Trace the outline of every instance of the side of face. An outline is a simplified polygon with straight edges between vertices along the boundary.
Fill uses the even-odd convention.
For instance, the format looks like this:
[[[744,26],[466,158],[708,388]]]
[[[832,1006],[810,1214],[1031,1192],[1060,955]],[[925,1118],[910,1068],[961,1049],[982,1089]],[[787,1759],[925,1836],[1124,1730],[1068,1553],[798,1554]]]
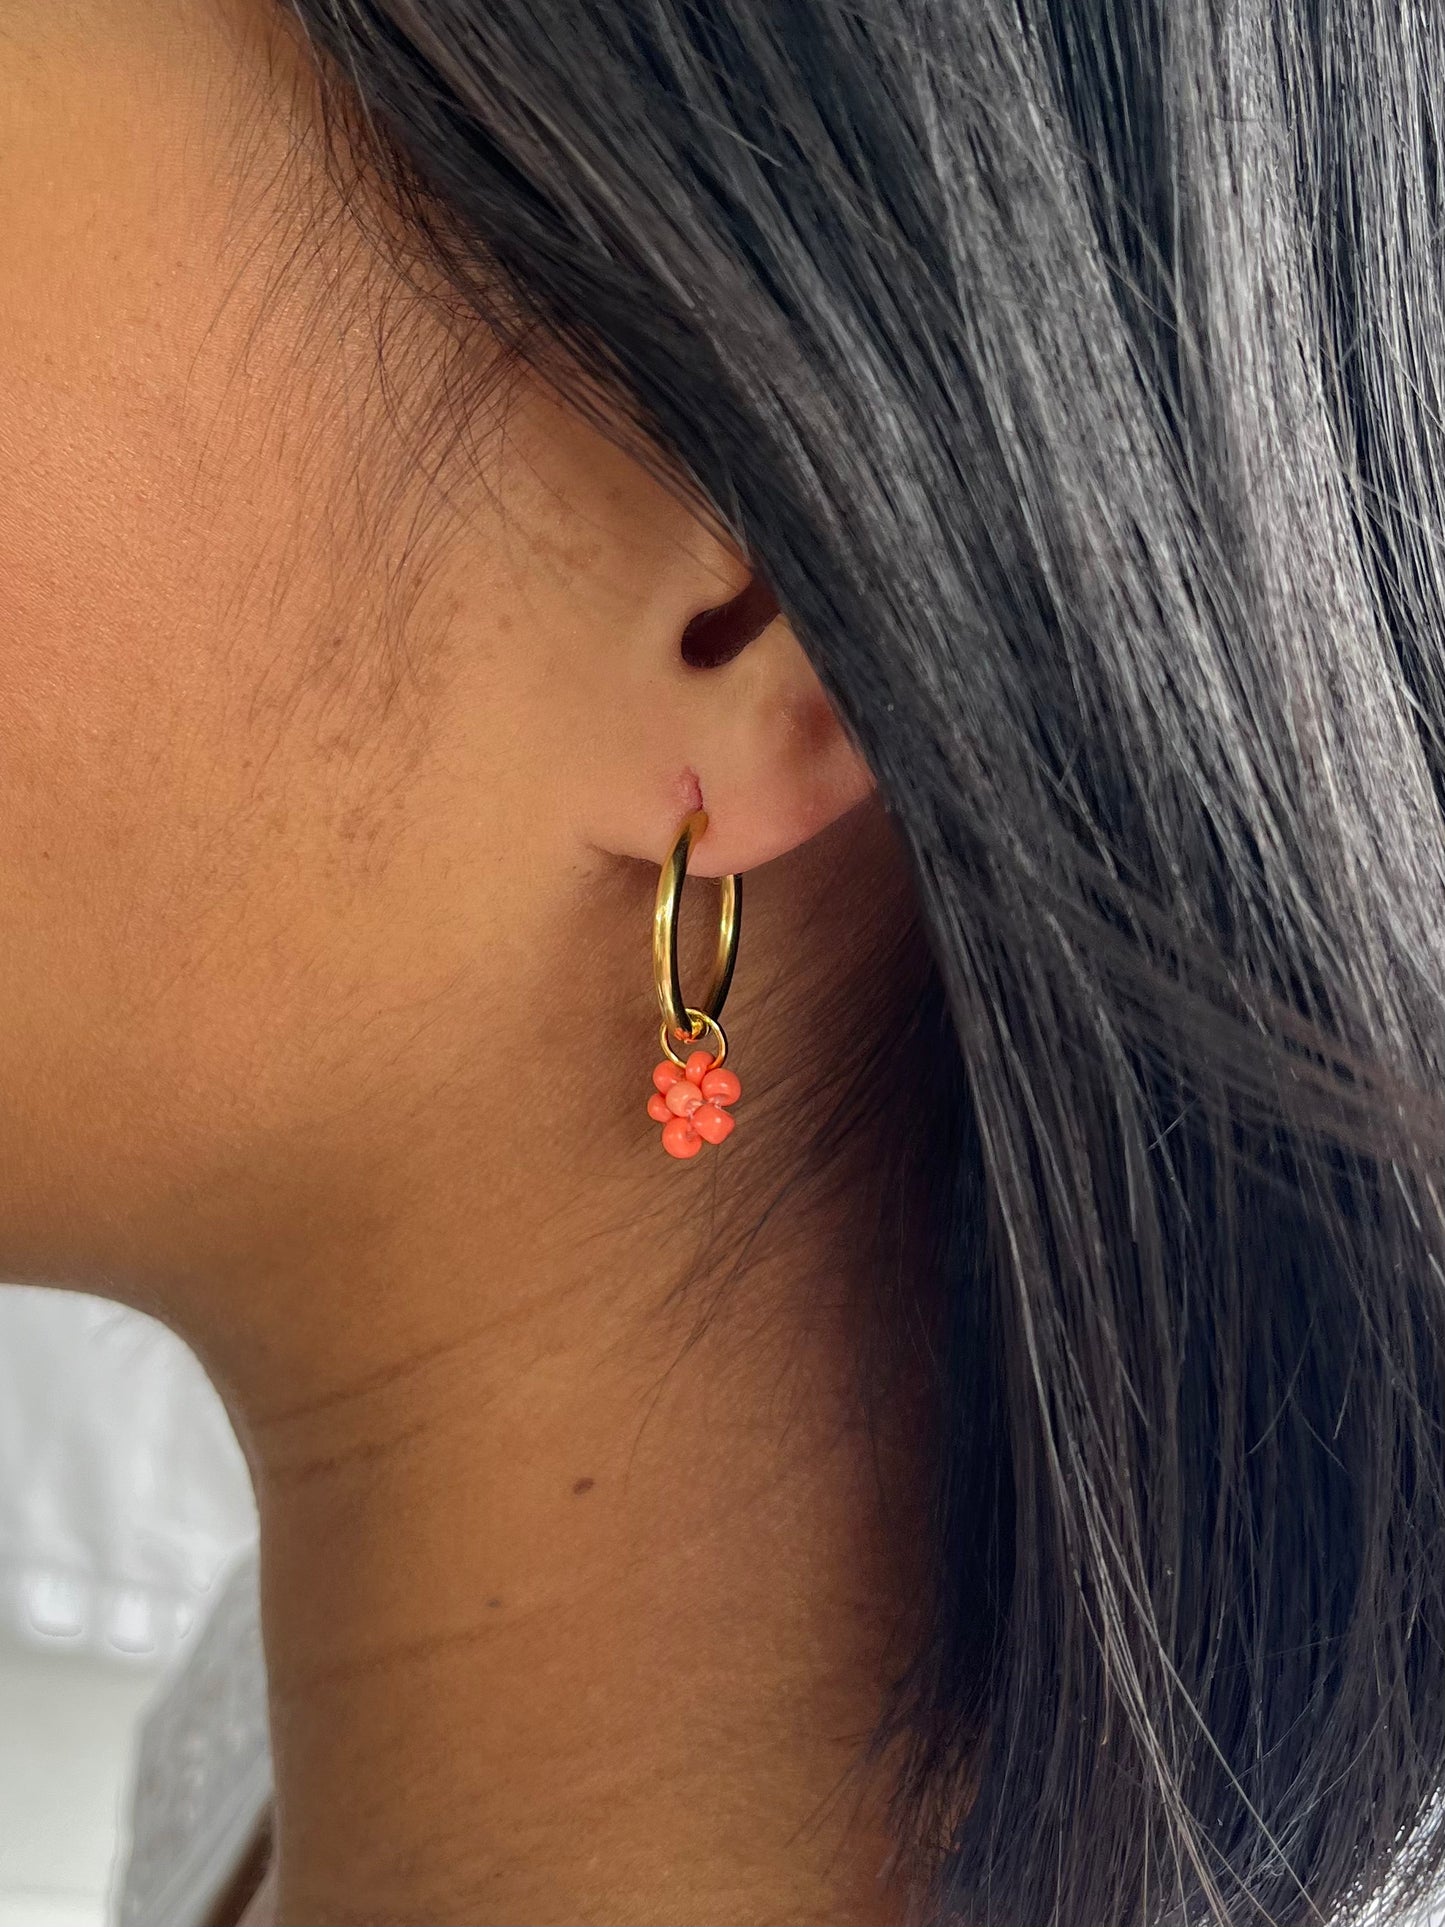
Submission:
[[[367,250],[318,160],[309,69],[266,0],[9,0],[0,10],[0,199],[8,213],[0,279],[0,1273],[134,1292],[204,1264],[256,1262],[259,1239],[313,1234],[319,1215],[378,1211],[378,1174],[407,1142],[498,1111],[487,1094],[520,1088],[585,980],[591,1029],[645,1009],[645,870],[702,787],[718,827],[700,866],[715,872],[766,862],[851,806],[869,786],[783,623],[723,671],[688,670],[676,648],[687,619],[739,592],[748,571],[638,467],[519,372],[475,425],[478,461],[426,470],[446,336]]]

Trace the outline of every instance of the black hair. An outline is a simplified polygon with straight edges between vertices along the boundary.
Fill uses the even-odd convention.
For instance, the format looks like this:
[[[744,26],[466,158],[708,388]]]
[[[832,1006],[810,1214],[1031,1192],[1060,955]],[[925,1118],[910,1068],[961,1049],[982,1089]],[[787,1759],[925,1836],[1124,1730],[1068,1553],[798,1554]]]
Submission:
[[[888,1718],[903,1750],[898,1817],[928,1865],[931,1917],[993,1927],[1133,1927],[1343,1921],[1418,1901],[1445,1857],[1437,1797],[1445,1780],[1445,1238],[1440,1199],[1445,1043],[1445,579],[1439,538],[1445,378],[1441,229],[1445,14],[1419,0],[310,0],[288,0],[410,222],[464,303],[577,397],[625,419],[758,565],[874,770],[911,858],[950,1042],[947,1148],[914,1201],[936,1232],[945,1323],[930,1625]]]

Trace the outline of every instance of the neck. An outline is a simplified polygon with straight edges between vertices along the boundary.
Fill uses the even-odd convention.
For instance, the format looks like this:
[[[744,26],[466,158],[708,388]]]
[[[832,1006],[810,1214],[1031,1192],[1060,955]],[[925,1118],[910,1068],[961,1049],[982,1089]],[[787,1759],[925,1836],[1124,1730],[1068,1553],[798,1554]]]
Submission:
[[[838,1202],[796,1187],[776,1212],[765,1174],[787,1156],[790,1107],[763,1097],[748,1117],[752,1146],[709,1178],[701,1224],[669,1215],[668,1168],[603,1172],[551,1188],[546,1210],[486,1198],[487,1222],[521,1225],[509,1239],[479,1238],[452,1172],[405,1221],[349,1250],[345,1271],[288,1282],[298,1308],[342,1295],[350,1315],[316,1322],[334,1338],[299,1345],[304,1371],[253,1358],[227,1386],[257,1482],[277,1793],[279,1920],[315,1923],[389,1919],[447,1922],[888,1922],[902,1915],[884,1822],[887,1774],[860,1765],[902,1651],[897,1636],[911,1589],[899,1506],[884,1501],[893,1447],[859,1411],[859,1281],[846,1254],[865,1245]]]
[[[595,1272],[584,1305],[568,1292],[524,1333],[494,1328],[357,1394],[346,1413],[302,1414],[266,1430],[258,1469],[277,1766],[282,1920],[872,1922],[891,1918],[877,1788],[857,1775],[858,1747],[878,1718],[897,1583],[877,1521],[869,1445],[851,1410],[851,1364],[805,1319],[768,1317],[749,1360],[717,1334],[668,1361],[638,1331],[621,1295],[599,1313]]]

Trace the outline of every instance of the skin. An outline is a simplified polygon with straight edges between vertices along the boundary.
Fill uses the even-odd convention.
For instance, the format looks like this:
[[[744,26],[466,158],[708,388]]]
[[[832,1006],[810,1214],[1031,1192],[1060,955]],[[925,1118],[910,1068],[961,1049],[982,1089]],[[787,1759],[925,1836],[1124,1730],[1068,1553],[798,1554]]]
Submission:
[[[902,988],[884,967],[909,894],[870,781],[782,619],[721,669],[689,669],[678,650],[687,620],[741,590],[749,568],[643,468],[518,369],[461,434],[438,433],[438,370],[488,375],[492,345],[455,334],[367,243],[320,165],[309,67],[264,0],[0,0],[0,902],[0,1274],[105,1293],[164,1318],[196,1348],[226,1398],[258,1484],[281,1844],[264,1913],[281,1921],[888,1921],[902,1906],[882,1813],[888,1774],[858,1771],[913,1595],[913,1423],[865,1425],[855,1377],[869,1200],[848,1166],[799,1169],[782,1212],[768,1213],[843,1036],[885,1023]],[[643,1108],[657,1051],[648,926],[657,862],[700,794],[712,818],[693,870],[748,873],[747,924],[728,1025],[745,1092],[735,1138],[684,1167],[664,1158]],[[691,886],[689,971],[708,950],[707,891]]]

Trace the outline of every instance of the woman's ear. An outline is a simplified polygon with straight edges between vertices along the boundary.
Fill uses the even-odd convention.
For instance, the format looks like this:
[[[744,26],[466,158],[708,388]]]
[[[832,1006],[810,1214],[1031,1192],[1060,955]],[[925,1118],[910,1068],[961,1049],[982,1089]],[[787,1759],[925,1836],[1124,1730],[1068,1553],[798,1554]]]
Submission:
[[[616,683],[618,700],[643,698],[646,719],[619,719],[621,737],[639,744],[635,760],[600,806],[598,829],[605,847],[660,862],[683,815],[700,805],[709,811],[708,831],[695,847],[689,867],[695,875],[713,876],[753,869],[806,842],[858,804],[873,788],[873,775],[836,716],[809,661],[766,584],[734,559],[715,553],[704,567],[714,580],[707,607],[688,615],[668,596],[633,640],[652,655],[645,674]],[[716,582],[718,577],[742,579],[731,595],[719,599]]]
[[[842,727],[800,645],[764,585],[750,578],[734,596],[680,625],[675,618],[666,637],[655,631],[653,674],[646,678],[647,744],[602,813],[611,820],[610,845],[618,852],[660,861],[683,815],[700,805],[708,810],[709,829],[692,852],[692,873],[707,876],[752,870],[809,840],[862,800],[873,787],[872,773]]]
[[[704,876],[751,870],[807,841],[857,804],[873,788],[872,774],[846,734],[765,581],[636,461],[547,395],[530,391],[509,419],[508,449],[524,460],[528,488],[511,490],[508,517],[530,614],[512,666],[535,696],[536,732],[529,724],[518,755],[548,759],[549,792],[562,798],[573,834],[595,851],[661,862],[684,815],[702,805],[710,820],[689,867]]]
[[[662,812],[655,856],[661,856],[675,830],[681,784],[696,782],[696,800],[707,809],[709,824],[692,857],[692,871],[703,878],[748,870],[796,848],[850,810],[873,788],[873,776],[837,718],[811,665],[765,584],[753,577],[736,596],[687,625],[658,694],[670,713],[660,744],[675,744],[682,768],[657,768],[657,779],[671,807]]]

